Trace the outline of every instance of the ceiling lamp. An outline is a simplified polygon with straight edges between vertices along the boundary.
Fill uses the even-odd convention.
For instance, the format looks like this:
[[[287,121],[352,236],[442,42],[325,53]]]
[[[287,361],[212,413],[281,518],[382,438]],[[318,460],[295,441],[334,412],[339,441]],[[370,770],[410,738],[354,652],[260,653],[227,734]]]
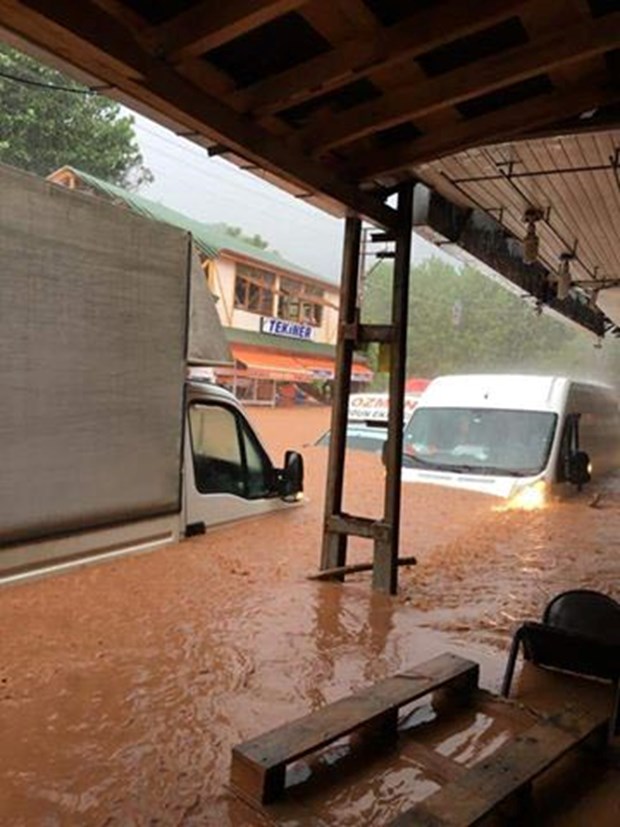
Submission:
[[[538,260],[539,242],[539,238],[536,231],[536,222],[543,218],[543,214],[542,210],[530,206],[525,212],[523,218],[527,225],[527,231],[523,243],[523,261],[527,264],[533,264]]]
[[[569,267],[569,263],[572,259],[574,257],[572,253],[562,253],[560,256],[560,264],[557,275],[557,296],[558,300],[563,300],[568,297],[572,284]]]
[[[588,303],[591,309],[596,310],[598,309],[598,305],[597,305],[600,289],[594,289],[590,291],[589,296]]]

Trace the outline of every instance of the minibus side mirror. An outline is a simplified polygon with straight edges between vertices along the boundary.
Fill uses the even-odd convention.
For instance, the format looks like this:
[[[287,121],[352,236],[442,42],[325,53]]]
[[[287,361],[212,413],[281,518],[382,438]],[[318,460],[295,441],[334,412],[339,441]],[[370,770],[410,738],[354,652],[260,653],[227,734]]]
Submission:
[[[568,464],[568,480],[579,487],[590,481],[591,477],[589,468],[590,464],[590,460],[588,454],[583,451],[578,451],[570,456]]]
[[[283,469],[278,472],[278,481],[277,488],[279,496],[284,499],[295,499],[303,491],[304,471],[304,467],[303,458],[301,454],[295,451],[286,451],[285,456]]]

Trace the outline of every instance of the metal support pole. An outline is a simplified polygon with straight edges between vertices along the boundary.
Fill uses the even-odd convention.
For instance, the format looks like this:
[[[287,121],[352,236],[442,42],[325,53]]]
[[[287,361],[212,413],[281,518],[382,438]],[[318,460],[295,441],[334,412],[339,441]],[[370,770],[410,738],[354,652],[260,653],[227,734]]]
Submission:
[[[361,232],[361,219],[348,216],[345,224],[338,340],[336,350],[336,370],[332,403],[331,430],[326,487],[325,517],[321,561],[321,570],[339,567],[346,565],[347,535],[330,530],[328,523],[331,517],[341,514],[343,494],[347,420],[351,380],[351,372],[355,342],[352,338],[346,336],[347,327],[355,324],[357,320],[357,301]],[[343,576],[337,576],[333,579],[344,580]]]
[[[394,334],[390,346],[388,437],[386,452],[386,476],[384,510],[384,524],[390,528],[385,537],[378,536],[374,543],[373,589],[395,595],[398,584],[398,559],[400,516],[401,479],[407,334],[411,248],[413,184],[409,183],[398,189],[398,218],[400,227],[396,239],[392,299],[392,322]]]

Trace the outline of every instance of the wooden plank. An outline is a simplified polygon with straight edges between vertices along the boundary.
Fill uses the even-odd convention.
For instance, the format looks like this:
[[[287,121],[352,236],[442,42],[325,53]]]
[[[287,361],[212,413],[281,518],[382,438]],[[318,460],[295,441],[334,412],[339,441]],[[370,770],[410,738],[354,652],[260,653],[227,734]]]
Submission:
[[[620,12],[596,20],[584,21],[561,28],[519,47],[502,52],[422,83],[407,85],[384,95],[378,100],[357,106],[307,129],[296,139],[306,148],[319,153],[379,131],[453,105],[467,99],[499,89],[509,84],[521,81],[564,64],[576,62],[614,48],[620,40]]]
[[[227,99],[234,89],[234,83],[230,77],[205,61],[196,59],[191,59],[180,63],[176,67],[176,71],[203,90],[219,99]]]
[[[388,436],[385,448],[385,463],[386,467],[383,522],[391,528],[389,534],[375,536],[373,552],[373,589],[389,594],[396,594],[398,587],[398,556],[400,529],[401,487],[401,471],[403,452],[403,432],[408,324],[409,290],[411,259],[413,184],[407,183],[400,187],[398,194],[398,209],[402,230],[396,239],[391,302],[391,325],[395,334],[389,345],[390,357],[388,384]]]
[[[423,825],[439,827],[470,827],[490,813],[501,803],[533,781],[568,752],[594,733],[606,726],[608,716],[607,712],[574,714],[569,712],[535,724],[524,732],[509,741],[496,752],[473,767],[419,804],[392,821],[390,827],[419,827]]]
[[[274,19],[303,5],[308,0],[226,0],[226,2],[214,3],[210,0],[204,0],[171,19],[149,29],[145,36],[151,46],[174,62],[198,56],[238,37]]]
[[[347,551],[347,535],[331,531],[328,521],[342,513],[348,408],[351,386],[351,375],[355,346],[355,342],[342,334],[346,325],[355,324],[357,320],[357,305],[361,235],[361,221],[349,217],[345,223],[342,264],[341,297],[338,317],[339,333],[336,345],[335,371],[330,430],[330,438],[325,489],[324,524],[320,566],[322,570],[346,565]]]
[[[403,753],[407,758],[412,760],[419,764],[424,770],[426,774],[430,774],[448,783],[462,776],[468,770],[463,765],[440,753],[434,749],[411,738],[403,748]]]
[[[352,535],[369,539],[376,539],[380,538],[388,540],[391,535],[390,525],[384,521],[371,518],[360,517],[347,514],[336,514],[326,518],[326,526],[327,530],[339,534],[345,534]]]
[[[231,784],[242,792],[244,796],[265,803],[273,800],[283,791],[287,764],[323,747],[361,727],[371,727],[385,738],[396,734],[397,714],[400,707],[442,687],[448,687],[466,692],[472,691],[478,685],[479,667],[473,662],[447,652],[412,669],[387,679],[296,720],[234,747],[231,768]]]
[[[359,573],[372,570],[373,566],[373,562],[365,562],[356,564],[346,565],[324,570],[314,574],[306,576],[308,580],[316,581],[325,580],[341,575],[346,575],[355,573]],[[397,559],[397,566],[414,565],[417,563],[417,559],[412,556]]]
[[[115,18],[125,26],[136,31],[140,31],[145,30],[148,26],[146,20],[137,13],[130,7],[120,0],[92,0],[95,4]]]
[[[402,170],[476,146],[486,145],[520,136],[525,137],[534,129],[555,123],[603,105],[615,103],[620,99],[620,90],[606,87],[604,77],[598,77],[575,88],[542,94],[528,101],[508,106],[501,110],[454,124],[449,131],[441,135],[431,134],[386,150],[377,150],[355,158],[350,171],[353,177],[368,179]]]
[[[476,6],[476,13],[472,14],[471,7],[460,0],[449,0],[440,9],[434,8],[422,10],[404,22],[362,37],[357,37],[326,53],[257,83],[236,93],[240,109],[260,114],[272,114],[295,103],[300,103],[367,75],[378,68],[405,62],[429,50],[508,18],[524,5],[527,0],[479,0]]]

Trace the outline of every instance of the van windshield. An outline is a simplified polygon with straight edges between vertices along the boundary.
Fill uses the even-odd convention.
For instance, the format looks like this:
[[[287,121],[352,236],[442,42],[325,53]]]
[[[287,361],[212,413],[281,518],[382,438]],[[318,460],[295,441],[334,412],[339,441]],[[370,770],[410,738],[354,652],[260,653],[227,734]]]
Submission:
[[[403,445],[403,465],[411,467],[425,467],[441,470],[517,476],[529,476],[541,472],[547,464],[557,423],[557,415],[549,412],[492,409],[448,408],[429,408],[417,408],[405,430]]]

